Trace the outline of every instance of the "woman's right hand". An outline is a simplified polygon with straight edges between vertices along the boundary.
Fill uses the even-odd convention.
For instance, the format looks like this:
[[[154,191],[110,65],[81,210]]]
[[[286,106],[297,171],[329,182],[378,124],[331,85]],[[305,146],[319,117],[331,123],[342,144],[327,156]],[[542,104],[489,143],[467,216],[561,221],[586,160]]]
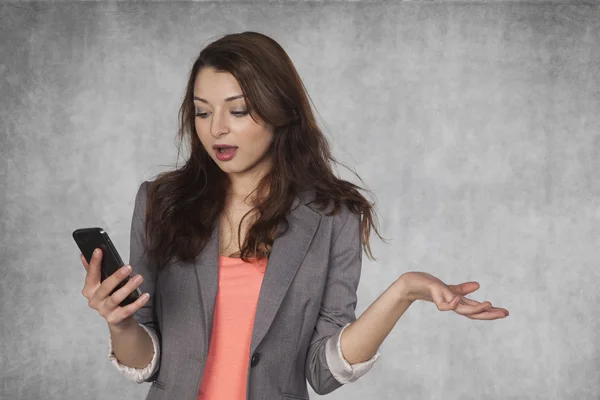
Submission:
[[[147,296],[142,296],[134,302],[123,307],[119,306],[122,301],[142,283],[143,277],[139,274],[130,279],[128,283],[111,295],[110,294],[118,284],[130,275],[131,269],[127,270],[128,265],[123,266],[113,274],[100,283],[101,274],[100,270],[102,257],[102,250],[96,249],[89,264],[82,254],[80,256],[82,262],[87,272],[85,280],[85,284],[82,290],[83,296],[88,299],[88,303],[89,307],[95,309],[107,322],[111,330],[124,330],[137,322],[133,319],[133,314],[145,304],[147,300]]]

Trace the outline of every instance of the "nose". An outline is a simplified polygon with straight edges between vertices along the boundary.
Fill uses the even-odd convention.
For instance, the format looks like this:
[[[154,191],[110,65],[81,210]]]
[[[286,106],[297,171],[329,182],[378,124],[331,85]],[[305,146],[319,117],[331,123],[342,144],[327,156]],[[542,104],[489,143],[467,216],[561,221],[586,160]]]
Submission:
[[[214,113],[212,118],[210,130],[211,134],[214,138],[218,138],[228,131],[227,126],[227,119],[219,113]]]

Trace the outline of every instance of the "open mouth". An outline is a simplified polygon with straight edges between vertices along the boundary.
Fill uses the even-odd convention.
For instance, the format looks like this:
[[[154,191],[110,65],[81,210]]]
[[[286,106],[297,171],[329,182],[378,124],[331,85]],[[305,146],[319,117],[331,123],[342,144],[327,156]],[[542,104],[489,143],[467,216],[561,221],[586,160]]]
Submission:
[[[237,147],[230,147],[226,148],[217,148],[215,153],[218,160],[223,161],[227,161],[231,159],[235,156],[237,149]]]

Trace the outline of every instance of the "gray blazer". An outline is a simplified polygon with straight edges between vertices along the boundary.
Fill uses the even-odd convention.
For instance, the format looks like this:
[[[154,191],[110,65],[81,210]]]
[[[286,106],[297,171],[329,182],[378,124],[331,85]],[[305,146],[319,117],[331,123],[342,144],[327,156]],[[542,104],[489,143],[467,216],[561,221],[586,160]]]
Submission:
[[[343,385],[332,375],[326,359],[326,347],[336,343],[343,327],[355,320],[356,294],[361,272],[362,252],[360,240],[360,216],[352,213],[344,206],[336,216],[325,215],[331,208],[321,212],[308,203],[314,199],[314,192],[304,192],[296,198],[288,215],[289,231],[275,240],[260,291],[252,334],[247,382],[247,400],[284,399],[288,400],[309,399],[306,380],[317,394],[328,394]],[[155,264],[144,253],[144,224],[148,182],[143,181],[136,196],[131,229],[130,265],[145,278],[139,289],[150,294],[150,300],[134,314],[134,319],[159,338],[160,351],[157,371],[143,381],[152,383],[146,400],[195,400],[200,386],[210,343],[213,313],[218,286],[219,224],[217,223],[208,244],[194,262],[186,263],[176,260],[158,273]]]

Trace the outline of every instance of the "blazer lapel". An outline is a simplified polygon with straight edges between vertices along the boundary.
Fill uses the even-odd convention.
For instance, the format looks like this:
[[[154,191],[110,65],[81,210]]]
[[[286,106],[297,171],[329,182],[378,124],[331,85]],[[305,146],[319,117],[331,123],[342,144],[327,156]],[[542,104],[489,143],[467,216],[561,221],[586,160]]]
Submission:
[[[212,228],[212,234],[204,249],[200,253],[195,264],[195,270],[196,276],[200,290],[199,296],[202,309],[202,313],[204,318],[204,331],[210,336],[213,317],[213,313],[216,301],[216,297],[218,288],[218,267],[219,245],[219,237],[220,227],[218,219],[213,230]],[[206,337],[205,339],[207,355],[210,337]]]
[[[307,251],[320,222],[321,215],[305,205],[308,200],[303,198],[296,201],[288,215],[289,227],[288,231],[274,241],[271,253],[269,257],[258,300],[251,343],[250,354],[253,354],[266,334],[301,263]]]
[[[314,199],[314,191],[305,191],[296,197],[288,214],[289,228],[287,232],[275,240],[269,257],[258,300],[250,350],[252,354],[265,336],[306,253],[320,222],[321,215],[305,205]],[[205,332],[210,334],[212,330],[213,315],[218,287],[218,272],[219,238],[220,227],[217,221],[208,242],[195,263],[195,271],[200,290],[200,299],[204,316]],[[206,338],[207,352],[210,338]]]

